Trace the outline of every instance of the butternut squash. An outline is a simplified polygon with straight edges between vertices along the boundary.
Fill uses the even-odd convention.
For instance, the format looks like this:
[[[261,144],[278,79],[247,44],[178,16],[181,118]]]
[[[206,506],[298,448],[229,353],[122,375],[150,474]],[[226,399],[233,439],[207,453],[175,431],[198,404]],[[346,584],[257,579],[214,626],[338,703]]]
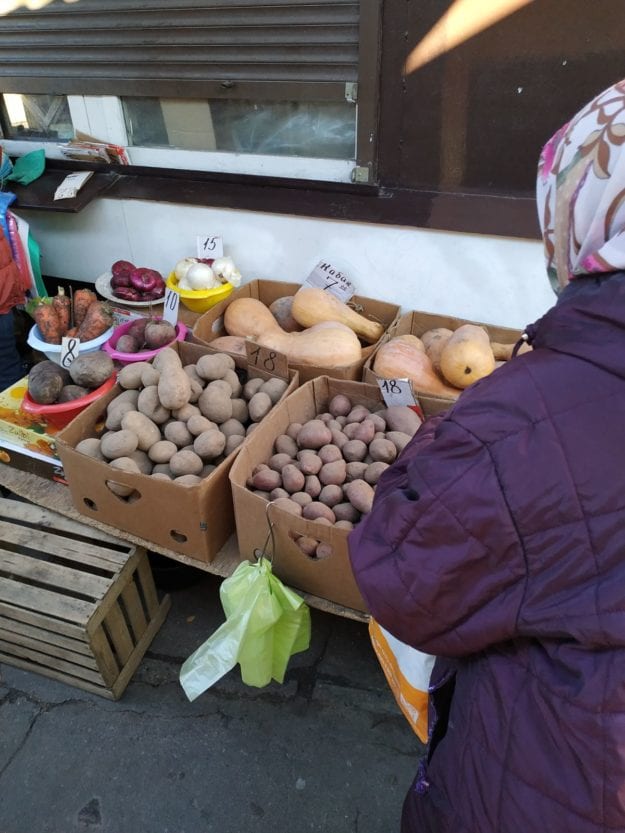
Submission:
[[[437,373],[441,374],[440,363],[440,356],[443,348],[453,333],[451,329],[440,327],[429,330],[422,334],[421,339],[425,349],[426,354],[431,361]]]
[[[441,380],[435,372],[430,360],[424,352],[408,342],[399,337],[391,339],[380,347],[376,353],[372,365],[373,371],[382,378],[408,378],[411,382],[415,391],[454,399],[458,397],[460,391]]]
[[[491,346],[495,359],[498,360],[509,361],[512,357],[512,353],[516,343],[502,343],[491,341]],[[525,342],[523,342],[518,350],[517,355],[533,350],[531,346]]]
[[[224,327],[229,334],[252,338],[256,343],[285,354],[291,363],[311,366],[315,365],[331,368],[349,365],[362,359],[362,350],[357,336],[351,329],[341,324],[332,325],[329,321],[298,332],[287,333],[283,330],[267,307],[259,300],[252,298],[237,298],[227,306],[224,315]]]
[[[443,376],[449,383],[459,388],[465,388],[492,372],[495,368],[495,361],[488,334],[482,327],[470,324],[465,324],[456,329],[446,342],[442,350],[440,358],[440,365]]]
[[[295,293],[291,307],[291,313],[294,319],[303,327],[311,327],[324,321],[335,321],[345,324],[367,343],[376,343],[384,333],[384,328],[381,323],[367,318],[351,308],[329,292],[316,287],[303,286]]]
[[[241,356],[246,356],[245,338],[240,336],[234,336],[229,335],[225,336],[221,336],[210,342],[210,346],[217,350]]]

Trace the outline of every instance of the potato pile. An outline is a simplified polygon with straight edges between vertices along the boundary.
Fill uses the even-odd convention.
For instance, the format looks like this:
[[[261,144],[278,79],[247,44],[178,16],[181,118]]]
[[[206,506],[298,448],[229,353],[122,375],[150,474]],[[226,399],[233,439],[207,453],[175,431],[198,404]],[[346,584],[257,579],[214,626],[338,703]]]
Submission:
[[[361,404],[354,405],[346,395],[338,394],[330,400],[327,411],[304,423],[290,423],[286,432],[277,437],[274,443],[274,453],[267,462],[256,465],[246,485],[257,494],[292,514],[311,520],[349,530],[371,509],[375,487],[382,473],[397,457],[418,429],[422,419],[407,406],[394,406],[374,411]],[[306,536],[300,536],[296,542],[307,555],[321,555],[316,550],[322,544]]]
[[[236,448],[242,443],[246,436],[282,396],[289,384],[283,379],[252,378],[242,383],[235,369],[235,363],[231,356],[221,353],[203,355],[195,364],[184,365],[175,349],[165,347],[149,362],[138,362],[124,366],[118,374],[118,383],[125,390],[108,403],[104,434],[99,438],[87,438],[77,444],[76,450],[109,463],[112,468],[169,480],[184,486],[196,485]],[[128,496],[134,489],[114,481],[107,481],[108,488],[119,496]]]

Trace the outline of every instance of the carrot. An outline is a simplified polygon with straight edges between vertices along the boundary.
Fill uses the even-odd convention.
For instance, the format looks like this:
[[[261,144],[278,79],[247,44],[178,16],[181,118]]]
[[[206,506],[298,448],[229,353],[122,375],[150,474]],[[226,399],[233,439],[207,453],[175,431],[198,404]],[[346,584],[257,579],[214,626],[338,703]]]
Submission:
[[[77,337],[82,341],[88,341],[96,338],[112,326],[113,322],[113,317],[109,306],[103,302],[96,300],[91,303],[88,308],[84,319],[78,328]]]
[[[63,287],[57,287],[57,295],[52,298],[52,306],[57,312],[59,319],[62,335],[66,334],[70,326],[71,310],[71,300],[65,293]]]
[[[97,295],[94,291],[87,289],[79,289],[73,293],[73,310],[74,314],[73,319],[74,326],[79,328],[84,320],[88,309],[97,299]]]
[[[35,297],[26,306],[26,310],[34,319],[40,332],[42,339],[46,342],[52,344],[60,344],[62,339],[61,326],[57,311],[53,306],[50,298],[46,297]]]

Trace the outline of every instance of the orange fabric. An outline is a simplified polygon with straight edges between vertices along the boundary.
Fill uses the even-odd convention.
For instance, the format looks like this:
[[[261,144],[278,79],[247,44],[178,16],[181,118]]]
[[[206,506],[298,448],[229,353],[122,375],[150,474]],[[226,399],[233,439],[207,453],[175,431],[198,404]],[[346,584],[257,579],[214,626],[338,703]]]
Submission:
[[[406,678],[403,673],[396,657],[375,620],[371,619],[369,623],[369,635],[378,660],[399,707],[415,733],[424,744],[428,740],[428,721],[427,717],[428,695],[427,690],[421,690],[414,687]]]
[[[25,302],[22,277],[19,269],[13,258],[12,251],[9,243],[0,228],[0,314],[4,314],[10,311],[14,307]]]

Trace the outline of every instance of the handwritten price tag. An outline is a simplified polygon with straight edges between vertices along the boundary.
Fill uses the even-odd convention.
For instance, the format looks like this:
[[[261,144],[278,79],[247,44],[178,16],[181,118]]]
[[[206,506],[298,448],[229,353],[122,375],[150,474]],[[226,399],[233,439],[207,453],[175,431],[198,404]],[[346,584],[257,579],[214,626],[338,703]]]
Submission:
[[[246,342],[246,347],[248,366],[265,371],[288,381],[288,361],[286,355],[266,347],[263,347],[248,339]]]
[[[377,382],[387,407],[400,406],[406,406],[412,408],[423,418],[423,412],[413,392],[411,384],[408,379],[382,379],[378,378]]]
[[[62,367],[68,368],[78,356],[80,352],[80,341],[77,337],[62,337],[61,347],[62,345],[61,354],[61,358],[60,362]]]
[[[313,270],[303,284],[305,285],[317,287],[330,292],[342,301],[346,302],[354,295],[354,287],[346,274],[327,261],[320,261]]]
[[[176,291],[168,287],[166,290],[164,298],[164,304],[163,319],[169,322],[173,325],[176,326],[178,320],[178,316],[180,296]]]
[[[212,235],[210,236],[197,236],[196,245],[197,243],[197,258],[209,258],[216,259],[223,256],[223,241],[221,236]]]

